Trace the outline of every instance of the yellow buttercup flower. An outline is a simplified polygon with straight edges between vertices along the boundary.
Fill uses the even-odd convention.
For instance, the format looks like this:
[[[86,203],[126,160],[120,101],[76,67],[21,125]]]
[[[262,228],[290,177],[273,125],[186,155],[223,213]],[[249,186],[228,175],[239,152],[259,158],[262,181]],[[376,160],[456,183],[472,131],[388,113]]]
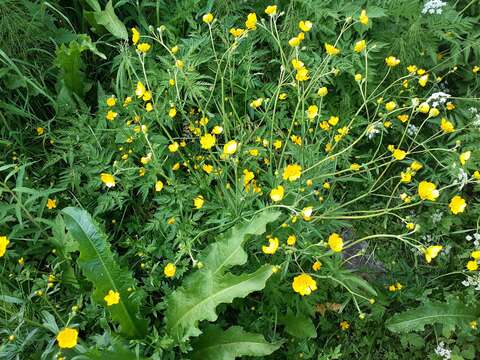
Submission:
[[[437,108],[431,108],[428,113],[428,116],[432,118],[437,116],[441,113],[440,112]]]
[[[356,81],[358,82],[362,80],[363,77],[362,74],[357,73],[357,75],[356,73],[354,77],[355,81]]]
[[[162,181],[161,180],[157,180],[159,181],[156,181],[155,186],[155,190],[156,192],[160,192],[163,189],[164,185]]]
[[[313,23],[310,21],[306,20],[304,21],[300,21],[298,26],[302,32],[307,32],[311,30],[313,26]]]
[[[449,204],[449,207],[452,213],[456,215],[460,213],[464,212],[465,209],[467,204],[466,203],[465,198],[464,200],[461,196],[455,195],[451,200]]]
[[[296,236],[292,234],[293,235],[290,235],[287,239],[287,245],[292,246],[294,246],[295,245],[297,240]]]
[[[355,171],[359,171],[361,167],[358,163],[352,163],[350,166],[350,170]]]
[[[138,80],[136,88],[135,93],[139,99],[140,98],[144,95],[144,94],[146,91],[146,89],[143,83],[139,81]]]
[[[250,30],[255,30],[256,28],[257,18],[256,13],[249,13],[247,17],[247,19],[245,23],[246,28]]]
[[[244,169],[243,172],[244,176],[243,177],[244,186],[247,186],[255,177],[254,173],[248,170],[249,169]]]
[[[223,152],[226,155],[233,155],[237,151],[238,143],[234,140],[230,140],[224,145]]]
[[[174,55],[177,54],[180,49],[179,46],[175,45],[175,46],[170,49],[170,50]]]
[[[441,129],[444,133],[450,133],[454,131],[455,131],[454,124],[446,119],[447,118],[442,118],[441,121],[440,125]]]
[[[36,129],[38,137],[39,136],[40,136],[44,134],[44,128],[42,127],[37,127]]]
[[[473,175],[473,176],[476,180],[480,180],[480,171],[476,170]]]
[[[107,306],[111,306],[119,303],[120,301],[120,296],[119,292],[111,290],[110,289],[108,293],[104,298],[104,299],[107,304]]]
[[[56,339],[60,348],[73,348],[77,345],[78,331],[78,330],[71,328],[63,328],[57,335]]]
[[[471,253],[471,257],[476,260],[479,260],[480,258],[480,250],[476,250]]]
[[[461,165],[465,165],[468,160],[470,159],[471,155],[471,151],[467,151],[462,153],[461,153],[459,157],[459,162],[460,160]]]
[[[339,49],[332,45],[327,43],[325,43],[324,46],[327,53],[327,54],[332,56],[336,55],[340,53],[340,49]]]
[[[151,102],[150,102],[146,104],[145,109],[148,113],[149,112],[153,111],[153,106]]]
[[[173,143],[168,146],[169,151],[173,153],[177,151],[178,151],[179,147],[179,143],[175,141]]]
[[[308,70],[306,67],[300,68],[302,69],[297,70],[296,76],[296,80],[301,81],[306,81],[309,79]]]
[[[314,105],[312,105],[308,107],[307,111],[307,115],[308,119],[313,120],[318,114],[318,106]]]
[[[8,238],[5,236],[0,236],[0,258],[4,256],[6,252],[7,247],[10,242]]]
[[[198,195],[200,196],[195,197],[193,201],[194,205],[196,209],[201,209],[203,206],[205,201],[202,195]]]
[[[288,42],[291,47],[296,47],[300,45],[301,41],[301,40],[298,36],[296,37],[291,38]]]
[[[471,271],[475,271],[478,270],[479,267],[477,261],[473,260],[469,260],[471,261],[468,261],[466,266],[467,270]]]
[[[184,61],[180,59],[177,59],[175,62],[175,66],[179,69],[181,69],[179,70],[183,69],[184,65]]]
[[[267,246],[263,245],[262,248],[262,252],[266,254],[272,255],[278,250],[279,244],[279,239],[276,237],[271,237],[267,240],[269,241],[269,245]]]
[[[109,97],[106,101],[107,106],[111,107],[115,106],[117,101],[115,97],[114,96],[110,96],[112,97]]]
[[[430,106],[427,102],[423,102],[418,106],[417,110],[422,113],[427,114],[425,113],[429,113],[430,107]]]
[[[412,74],[416,73],[417,69],[417,66],[415,65],[410,65],[408,66],[407,67],[407,71],[411,74]]]
[[[300,275],[295,277],[293,281],[292,286],[293,290],[303,296],[308,295],[310,295],[313,291],[317,290],[317,286],[316,282],[310,275],[306,274],[302,274]]]
[[[407,170],[406,172],[401,172],[400,181],[403,183],[407,183],[411,182],[412,177],[412,173],[411,172]]]
[[[439,196],[439,192],[436,188],[436,186],[434,183],[426,181],[421,181],[419,184],[418,189],[418,193],[420,197],[422,200],[426,200],[435,201]]]
[[[304,63],[301,61],[297,59],[292,59],[291,63],[295,70],[298,70],[304,67]]]
[[[341,252],[343,248],[343,240],[341,236],[336,233],[332,233],[329,237],[328,240],[328,244],[330,248],[333,252]]]
[[[132,36],[132,41],[134,45],[137,45],[140,39],[140,34],[138,30],[134,27],[135,28],[131,28]]]
[[[110,111],[107,112],[106,117],[107,120],[112,121],[118,116],[118,113],[110,110]]]
[[[176,271],[176,266],[172,263],[168,263],[164,268],[164,273],[166,277],[173,277],[175,275]]]
[[[312,269],[315,271],[319,271],[322,265],[320,261],[315,261],[313,265],[312,264]]]
[[[410,164],[410,168],[414,171],[419,171],[422,167],[423,169],[423,165],[420,162],[416,161],[413,161],[411,165]]]
[[[146,102],[151,100],[152,98],[152,93],[149,91],[145,91],[142,97],[142,99]]]
[[[296,164],[289,164],[291,165],[287,165],[283,172],[283,179],[292,182],[300,178],[301,174],[302,168],[300,165]]]
[[[50,197],[47,201],[47,208],[51,210],[52,209],[56,208],[57,206],[57,201],[54,199],[50,199]]]
[[[212,128],[212,133],[216,135],[218,135],[222,133],[223,131],[223,127],[216,125],[218,126],[214,126],[213,130]]]
[[[265,12],[266,14],[272,16],[276,14],[277,12],[277,6],[275,5],[271,5],[266,7]]]
[[[429,74],[424,74],[426,75],[421,76],[418,81],[418,82],[421,87],[425,87],[427,85],[429,77]]]
[[[176,116],[177,112],[176,107],[174,106],[170,108],[168,114],[168,115],[170,118],[174,118]]]
[[[209,150],[210,149],[214,146],[216,142],[216,138],[215,135],[208,134],[204,134],[200,139],[201,148]]]
[[[385,106],[386,110],[390,112],[394,110],[397,106],[397,105],[394,101],[390,101],[385,104]]]
[[[213,22],[214,18],[213,14],[209,13],[206,13],[208,14],[203,15],[202,19],[204,23],[209,24]]]
[[[151,49],[151,45],[147,43],[141,43],[137,45],[137,50],[140,52],[145,54],[146,53]]]
[[[115,187],[115,177],[112,175],[107,173],[103,173],[100,175],[100,179],[108,188]]]
[[[240,37],[245,31],[244,29],[238,28],[231,28],[229,32],[230,32],[230,34],[234,36],[236,38]]]
[[[328,90],[327,87],[322,87],[318,89],[317,94],[318,96],[323,97],[327,95],[328,94]]]
[[[407,153],[403,150],[399,149],[395,149],[392,154],[393,157],[397,160],[402,160],[406,157]]]
[[[250,103],[250,107],[254,108],[255,109],[256,109],[261,106],[264,100],[263,98],[259,98],[254,100]]]
[[[359,22],[364,25],[368,25],[369,21],[369,19],[368,17],[365,9],[362,9],[359,18]]]
[[[388,67],[394,67],[400,64],[400,60],[393,56],[387,56],[389,57],[385,58],[385,62]]]
[[[354,46],[354,51],[358,53],[362,52],[366,47],[366,41],[364,40],[359,40],[361,41],[357,41]]]
[[[409,118],[409,115],[407,114],[401,114],[397,116],[397,119],[401,121],[403,123],[407,122]]]
[[[128,96],[124,99],[123,106],[126,107],[133,101],[131,96]]]
[[[301,214],[304,220],[306,221],[310,221],[312,217],[313,209],[312,205],[307,207],[303,208]]]
[[[430,263],[432,260],[433,259],[438,256],[438,255],[443,248],[442,246],[438,245],[433,245],[435,246],[430,246],[426,249],[424,251],[424,255],[427,262],[428,263]]]
[[[284,190],[283,186],[280,185],[276,188],[272,189],[270,193],[270,197],[272,201],[277,202],[281,201],[284,197]]]

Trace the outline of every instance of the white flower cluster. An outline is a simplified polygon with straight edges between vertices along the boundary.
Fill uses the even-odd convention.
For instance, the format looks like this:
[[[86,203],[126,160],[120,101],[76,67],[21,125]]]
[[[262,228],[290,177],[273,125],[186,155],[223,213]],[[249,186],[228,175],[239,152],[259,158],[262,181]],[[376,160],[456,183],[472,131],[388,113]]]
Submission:
[[[407,128],[407,133],[409,136],[413,136],[414,135],[418,132],[418,128],[414,125],[413,124],[409,124]]]
[[[443,1],[439,0],[430,0],[425,3],[423,8],[422,10],[422,14],[442,14],[443,10],[443,8],[447,3]]]
[[[474,117],[474,119],[472,123],[475,126],[480,128],[480,113],[477,109],[472,107],[472,108],[469,109],[472,114]]]
[[[480,274],[478,274],[471,276],[467,276],[466,280],[463,280],[462,283],[465,287],[473,287],[476,291],[480,291]]]
[[[435,350],[435,353],[439,356],[440,356],[445,360],[451,359],[451,349],[450,351],[447,347],[446,349],[444,342],[440,342],[437,346]]]
[[[440,222],[442,220],[443,216],[443,212],[441,210],[437,209],[431,216],[433,223],[436,224]]]
[[[376,127],[380,125],[379,124],[378,122],[371,124],[367,127],[367,138],[370,140],[377,135],[381,131]]]
[[[473,236],[469,235],[466,236],[466,240],[469,241],[475,240],[474,241],[473,243],[476,248],[479,248],[480,246],[480,234],[476,232],[476,233],[473,234]]]
[[[428,103],[433,107],[437,107],[440,105],[444,105],[451,96],[450,94],[443,92],[435,92],[437,93],[433,93],[426,101]]]

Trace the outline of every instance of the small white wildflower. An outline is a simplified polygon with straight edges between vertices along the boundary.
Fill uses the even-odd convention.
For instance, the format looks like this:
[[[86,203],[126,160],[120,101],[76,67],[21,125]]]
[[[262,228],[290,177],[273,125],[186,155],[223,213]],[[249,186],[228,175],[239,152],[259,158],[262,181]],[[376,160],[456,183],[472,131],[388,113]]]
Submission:
[[[423,8],[421,12],[423,13],[421,14],[442,14],[443,10],[443,8],[447,3],[440,0],[430,0],[425,3]]]
[[[418,129],[415,125],[411,124],[410,123],[407,127],[407,134],[411,136],[415,135],[418,131]]]
[[[439,356],[440,356],[445,360],[451,359],[451,351],[447,348],[445,346],[444,342],[440,342],[437,346],[435,350],[435,353]]]
[[[431,217],[434,224],[436,224],[440,222],[442,220],[443,216],[443,212],[440,210],[438,210],[434,213],[433,213]]]
[[[432,94],[426,101],[428,103],[433,107],[437,107],[440,105],[444,105],[451,96],[450,94],[440,91],[442,92],[437,92]]]

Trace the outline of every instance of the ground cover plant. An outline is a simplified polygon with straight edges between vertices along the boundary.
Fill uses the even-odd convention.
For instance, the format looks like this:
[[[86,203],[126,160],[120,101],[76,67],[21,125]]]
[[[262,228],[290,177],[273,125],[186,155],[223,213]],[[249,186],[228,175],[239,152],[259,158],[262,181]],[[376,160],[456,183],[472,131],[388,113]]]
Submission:
[[[478,196],[480,177],[480,4],[475,1],[252,1],[244,2],[188,0],[180,1],[0,1],[0,150],[0,359],[326,359],[477,359],[480,355],[480,273],[480,209]]]

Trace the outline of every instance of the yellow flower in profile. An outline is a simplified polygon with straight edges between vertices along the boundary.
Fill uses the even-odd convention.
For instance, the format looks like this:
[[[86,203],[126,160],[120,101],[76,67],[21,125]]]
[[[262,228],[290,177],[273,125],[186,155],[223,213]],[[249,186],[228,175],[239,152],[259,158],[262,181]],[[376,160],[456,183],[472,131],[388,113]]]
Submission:
[[[431,108],[428,113],[428,116],[433,118],[434,117],[438,116],[440,113],[440,111],[436,108]]]
[[[256,29],[257,19],[256,13],[249,13],[247,17],[247,19],[245,23],[246,28],[250,30],[254,30]]]
[[[341,236],[336,233],[332,233],[329,237],[328,240],[328,244],[329,246],[333,252],[341,252],[343,248],[343,240]]]
[[[476,170],[473,175],[473,176],[476,180],[480,180],[480,171]]]
[[[461,153],[459,157],[459,162],[460,160],[461,165],[465,165],[468,160],[470,159],[471,155],[471,151],[467,151],[462,153]]]
[[[161,180],[157,180],[159,181],[156,181],[155,186],[155,190],[156,192],[160,192],[163,189],[164,185],[162,181]]]
[[[110,110],[110,111],[107,112],[106,117],[107,120],[112,121],[118,116],[118,113]]]
[[[265,12],[266,14],[272,16],[276,14],[277,12],[277,6],[275,5],[271,5],[266,7]]]
[[[405,172],[401,172],[400,179],[401,182],[404,183],[410,183],[412,178],[412,173],[408,170]]]
[[[146,104],[145,108],[147,112],[149,112],[153,111],[153,106],[151,102],[150,102]]]
[[[283,179],[292,182],[300,178],[301,174],[302,168],[300,165],[296,164],[289,164],[291,165],[287,165],[283,172]]]
[[[332,56],[336,55],[340,53],[340,49],[339,49],[332,45],[327,43],[325,43],[324,46],[327,53],[327,54]]]
[[[269,255],[273,255],[278,249],[279,245],[279,239],[276,237],[271,237],[267,240],[269,241],[269,245],[267,246],[263,245],[262,248],[262,252]]]
[[[315,261],[313,265],[312,264],[312,269],[315,271],[319,271],[322,265],[320,261]]]
[[[6,252],[7,247],[10,242],[8,238],[5,236],[0,236],[0,258],[4,256]]]
[[[110,96],[112,97],[109,97],[106,101],[107,106],[111,107],[115,106],[117,101],[115,97],[114,96]]]
[[[306,221],[310,221],[312,217],[313,209],[312,205],[307,207],[303,208],[301,214],[304,220]]]
[[[322,87],[318,89],[317,94],[318,96],[323,97],[327,95],[328,94],[328,90],[327,87]]]
[[[77,345],[78,331],[78,330],[71,328],[63,328],[57,335],[56,339],[60,348],[73,348]]]
[[[317,290],[317,286],[316,282],[310,275],[306,274],[303,274],[296,276],[293,281],[292,286],[293,290],[303,296],[308,295],[310,295],[313,291]]]
[[[134,45],[137,45],[140,39],[140,33],[134,26],[132,29],[131,27],[132,37],[132,41]]]
[[[368,25],[369,21],[369,19],[368,17],[365,9],[362,9],[359,18],[359,22],[364,25]]]
[[[145,91],[142,97],[142,99],[146,102],[151,100],[152,98],[152,93],[149,91]]]
[[[212,128],[212,133],[216,135],[218,135],[222,133],[223,131],[223,127],[216,125],[218,126],[214,126],[213,130]]]
[[[166,277],[170,277],[170,278],[174,276],[176,272],[176,266],[172,263],[168,263],[164,268],[164,273]],[[174,220],[173,223],[175,222]]]
[[[196,209],[201,209],[203,206],[205,201],[202,195],[198,195],[198,196],[194,198],[193,202]]]
[[[429,77],[429,74],[424,74],[426,75],[422,75],[419,79],[418,82],[421,87],[425,87],[427,85]]]
[[[304,67],[304,63],[301,61],[297,59],[292,59],[291,63],[295,70],[298,70]]]
[[[287,245],[292,246],[294,246],[295,245],[297,240],[296,236],[292,234],[293,235],[290,235],[287,239]]]
[[[175,62],[175,66],[179,69],[181,70],[182,68],[183,70],[184,64],[183,60],[179,59],[178,58]]]
[[[438,255],[443,248],[443,246],[439,245],[432,245],[434,246],[430,246],[424,250],[424,255],[427,262],[428,263],[430,263],[432,260],[433,259],[438,256]]]
[[[139,81],[138,80],[136,88],[135,93],[139,99],[140,98],[144,95],[144,94],[146,91],[146,89],[143,83]]]
[[[355,171],[359,171],[361,167],[358,163],[352,163],[350,166],[350,170]]]
[[[174,55],[177,54],[180,49],[179,46],[175,45],[176,46],[173,46],[170,50]]]
[[[100,179],[108,188],[115,187],[115,177],[112,175],[107,173],[103,173],[100,175]]]
[[[300,68],[302,69],[297,70],[296,76],[296,80],[299,81],[307,81],[309,78],[308,74],[308,70],[306,67]]]
[[[277,139],[277,141],[276,139],[273,143],[273,145],[276,150],[279,150],[282,146],[282,141]]]
[[[366,47],[366,40],[359,40],[361,41],[357,41],[354,45],[354,51],[357,53],[359,53],[363,51]]]
[[[254,179],[255,177],[254,173],[248,170],[249,169],[244,169],[243,172],[244,176],[243,177],[244,186],[247,186],[250,182],[250,181]]]
[[[176,116],[177,112],[176,107],[174,106],[170,108],[168,114],[168,115],[170,118],[174,118]]]
[[[455,129],[454,124],[446,119],[447,118],[442,118],[441,121],[440,125],[441,129],[444,133],[450,133],[454,131],[455,131]]]
[[[421,113],[425,113],[423,114],[429,113],[430,107],[430,105],[426,102],[422,102],[418,107],[418,109],[417,110]]]
[[[270,197],[272,201],[277,202],[281,201],[284,197],[284,187],[280,185],[279,186],[271,190],[270,195]]]
[[[144,165],[145,165],[151,162],[152,157],[152,153],[148,153],[146,156],[142,156],[140,159],[140,162]]]
[[[480,258],[480,250],[476,250],[471,253],[471,257],[476,260],[479,260]]]
[[[402,160],[406,157],[407,153],[403,150],[399,149],[395,149],[392,154],[393,157],[397,160]]]
[[[394,67],[400,64],[400,60],[393,56],[387,56],[389,57],[385,58],[385,62],[388,67]]]
[[[206,13],[208,14],[203,15],[202,19],[204,23],[209,24],[213,22],[214,18],[213,14],[209,13]]]
[[[467,270],[471,271],[475,271],[478,270],[478,265],[477,261],[473,260],[469,260],[471,261],[468,261],[466,266]]]
[[[234,140],[230,140],[224,145],[223,152],[226,155],[233,155],[237,151],[238,143]]]
[[[178,151],[179,147],[179,143],[175,141],[168,146],[169,151],[173,153],[177,151]]]
[[[307,115],[308,119],[313,120],[318,114],[318,106],[314,105],[310,105],[307,110]]]
[[[410,168],[414,171],[418,171],[423,168],[423,166],[420,162],[416,161],[413,161],[411,165],[410,164]]]
[[[407,71],[411,74],[415,74],[417,70],[417,66],[415,65],[411,65],[407,66]]]
[[[203,172],[204,171],[208,174],[210,174],[214,169],[212,165],[208,164],[206,164],[202,165]]]
[[[288,42],[291,47],[296,47],[300,45],[301,41],[301,40],[298,36],[296,37],[291,38]]]
[[[54,199],[50,199],[50,197],[47,201],[47,208],[51,210],[52,209],[56,208],[57,206],[57,201]]]
[[[111,290],[110,289],[108,293],[104,298],[104,299],[107,304],[107,306],[111,306],[119,303],[120,301],[120,296],[119,292]]]
[[[401,114],[397,116],[397,119],[403,123],[407,122],[409,118],[409,115],[407,114]]]
[[[238,28],[231,28],[229,32],[230,32],[230,34],[234,36],[236,38],[240,37],[245,31],[244,29]]]
[[[298,26],[302,32],[308,32],[312,29],[313,25],[314,24],[310,21],[306,20],[302,21],[300,21]]]
[[[426,181],[421,181],[419,184],[418,189],[418,193],[420,197],[422,200],[426,200],[435,201],[439,196],[439,192],[436,188],[436,186],[434,183]]]
[[[215,144],[216,143],[216,139],[215,135],[209,134],[204,134],[200,139],[201,148],[204,149],[208,150],[212,148]]]
[[[461,196],[455,195],[451,200],[449,204],[449,207],[452,213],[456,215],[460,213],[464,212],[465,209],[467,204],[466,203],[465,198],[464,200]]]
[[[250,107],[254,108],[255,109],[256,109],[261,106],[264,100],[263,98],[259,98],[254,100],[250,103]]]
[[[151,49],[151,45],[147,43],[141,43],[137,45],[137,50],[140,52],[145,54],[146,53]]]

